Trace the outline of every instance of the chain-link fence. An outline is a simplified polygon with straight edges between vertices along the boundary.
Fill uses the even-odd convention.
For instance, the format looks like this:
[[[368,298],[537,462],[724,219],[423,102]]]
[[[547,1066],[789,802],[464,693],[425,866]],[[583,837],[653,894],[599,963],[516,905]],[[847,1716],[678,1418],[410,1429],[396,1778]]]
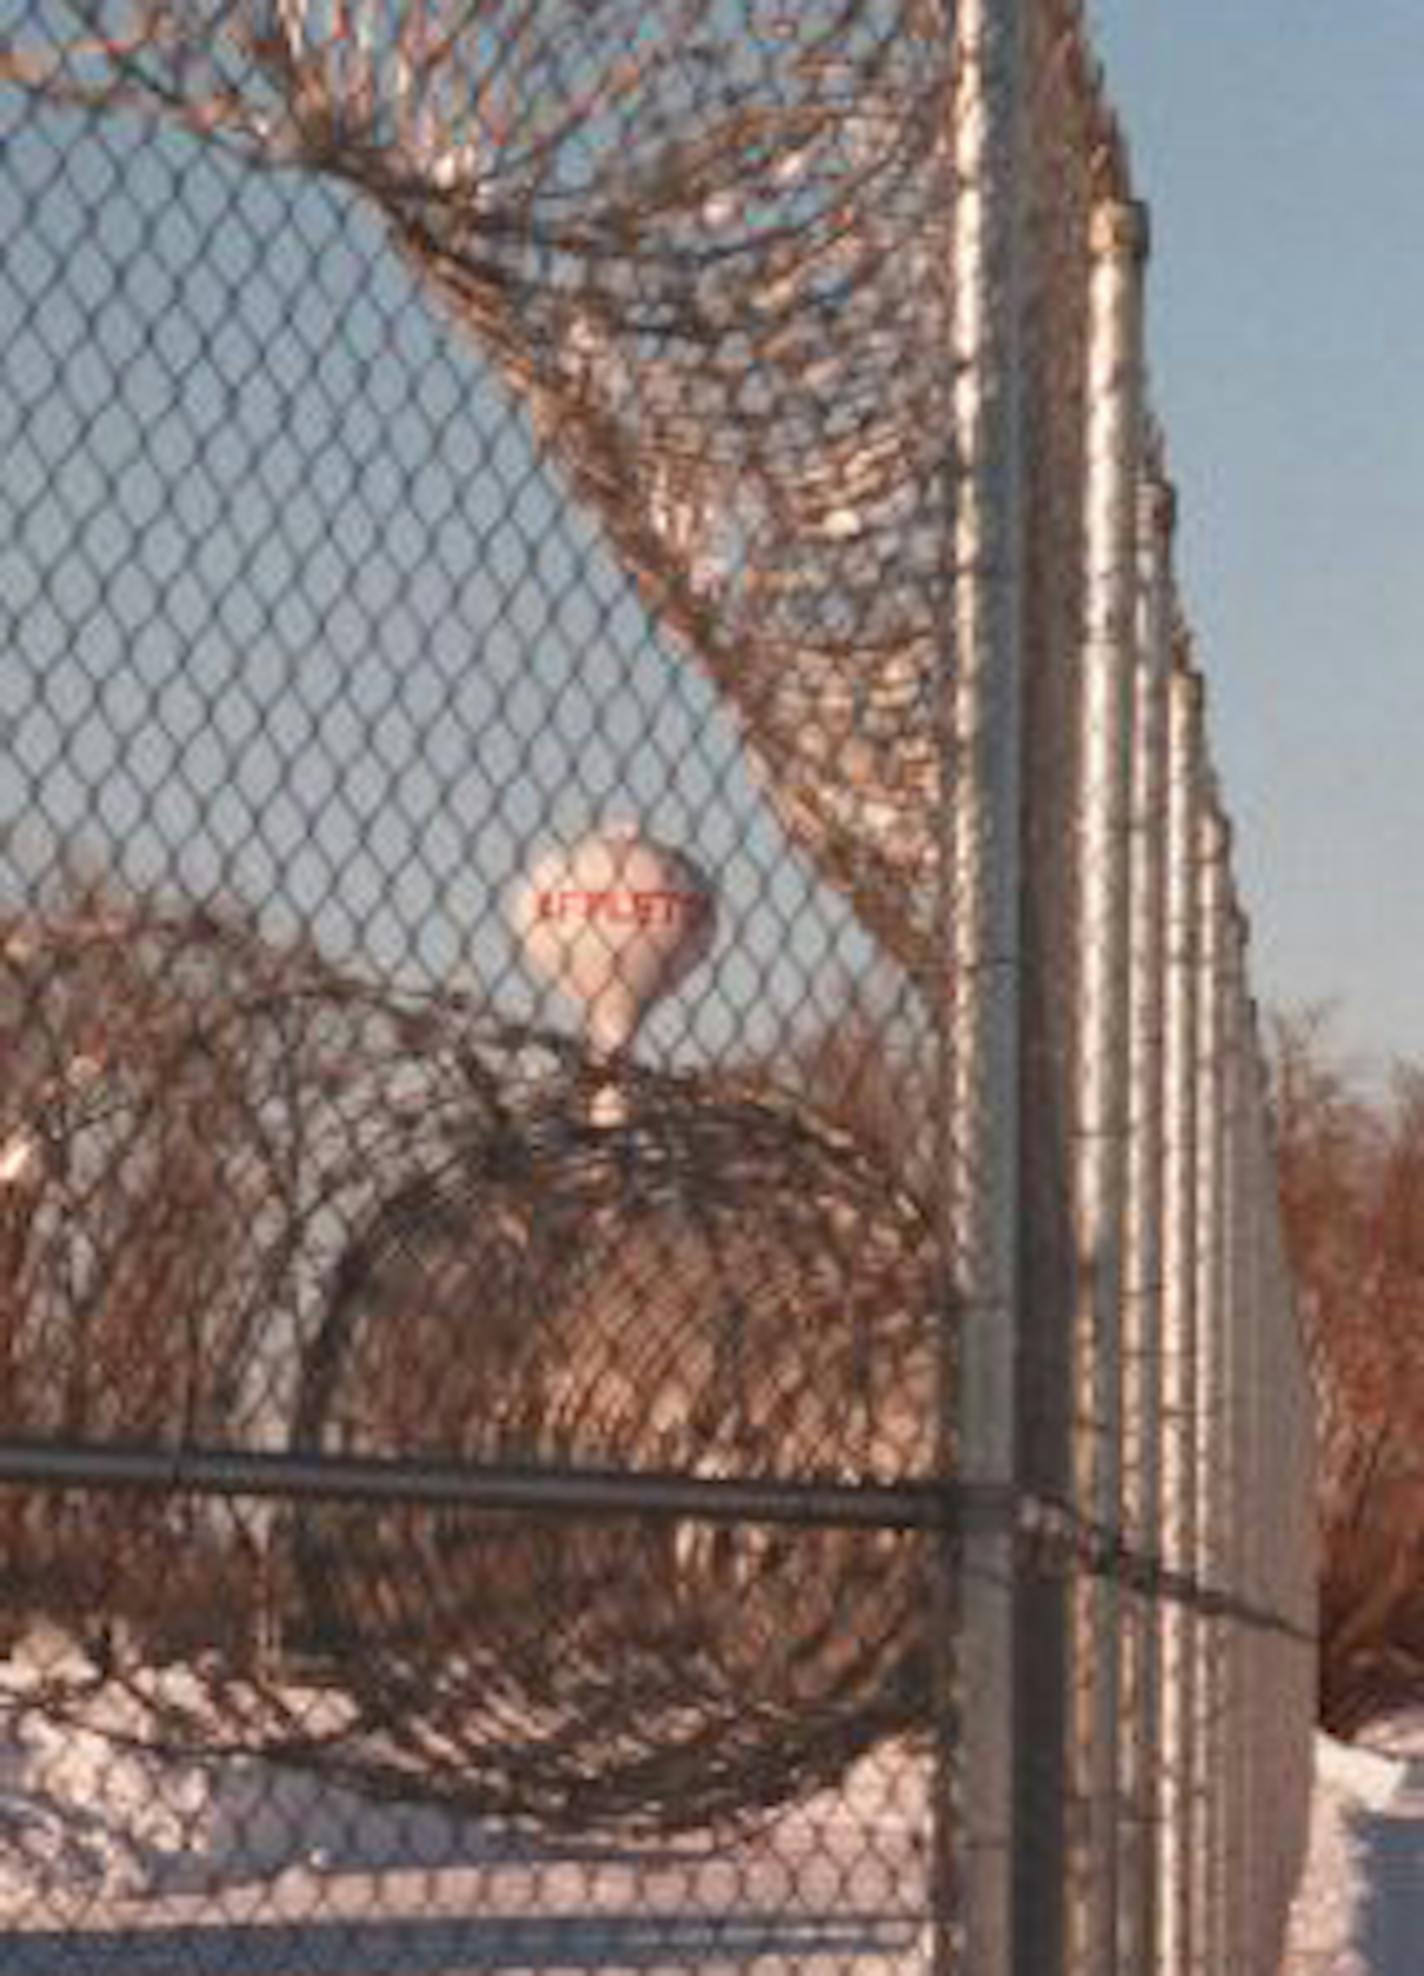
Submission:
[[[1313,1691],[1311,1408],[1284,1260],[1245,934],[1172,560],[1172,501],[1145,400],[1140,324],[1146,228],[1074,6],[1051,0],[4,0],[0,13],[0,593],[3,597],[0,1088],[0,1926],[7,1972],[451,1976],[476,1969],[1268,1973],[1302,1846]]]

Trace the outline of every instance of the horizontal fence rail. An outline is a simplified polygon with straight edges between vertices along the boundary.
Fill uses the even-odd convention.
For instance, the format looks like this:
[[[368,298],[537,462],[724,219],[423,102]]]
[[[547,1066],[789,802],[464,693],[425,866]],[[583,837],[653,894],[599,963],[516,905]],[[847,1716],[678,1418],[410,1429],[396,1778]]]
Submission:
[[[1305,1835],[1315,1686],[1314,1407],[1278,1210],[1269,1085],[1202,662],[1176,582],[1174,493],[1143,346],[1148,216],[1074,0],[486,0],[0,0],[0,1464],[0,1963],[18,1976],[307,1968],[316,1976],[452,1976],[469,1968],[816,1969],[950,1976],[1274,1976]]]
[[[0,1441],[0,1485],[104,1493],[126,1490],[229,1499],[263,1498],[517,1511],[579,1517],[643,1515],[723,1522],[859,1527],[889,1531],[981,1528],[1011,1531],[1038,1567],[1113,1577],[1144,1592],[1310,1643],[1315,1634],[1272,1609],[1254,1606],[1220,1587],[1175,1576],[1151,1558],[1127,1551],[1115,1526],[1092,1526],[1076,1518],[1070,1506],[947,1478],[890,1485],[742,1478],[712,1480],[680,1474],[604,1469],[439,1464],[398,1457],[385,1461],[214,1448],[137,1448],[110,1445]]]

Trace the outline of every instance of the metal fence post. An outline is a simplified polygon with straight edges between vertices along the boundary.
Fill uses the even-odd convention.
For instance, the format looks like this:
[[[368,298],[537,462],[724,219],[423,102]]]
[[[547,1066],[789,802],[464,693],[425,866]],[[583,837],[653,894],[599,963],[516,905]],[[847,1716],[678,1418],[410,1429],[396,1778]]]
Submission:
[[[948,981],[944,1120],[951,1139],[943,1173],[946,1248],[957,1273],[957,1352],[943,1411],[958,1471],[966,1480],[1011,1490],[1017,1478],[1016,1372],[1019,1211],[1021,604],[1020,383],[1024,10],[1019,0],[967,0],[957,10],[955,285],[956,426],[953,645],[943,684],[944,832]],[[957,1708],[941,1728],[935,1976],[1009,1976],[1015,1965],[1013,1899],[1016,1847],[1015,1542],[1012,1524],[967,1528],[958,1547]]]
[[[1236,1286],[1233,1301],[1233,1374],[1235,1390],[1231,1429],[1236,1449],[1237,1494],[1233,1522],[1233,1585],[1242,1597],[1261,1604],[1257,1562],[1266,1503],[1266,1446],[1257,1437],[1256,1422],[1265,1370],[1260,1358],[1260,1337],[1272,1310],[1265,1264],[1271,1204],[1264,1184],[1266,1173],[1262,1124],[1263,1101],[1255,1007],[1250,997],[1247,970],[1249,924],[1241,916],[1236,961],[1237,1048],[1234,1117],[1236,1176],[1242,1226],[1237,1241]],[[1239,1629],[1234,1642],[1231,1738],[1235,1759],[1234,1906],[1235,1952],[1242,1971],[1254,1969],[1261,1889],[1255,1807],[1262,1776],[1263,1749],[1248,1738],[1251,1725],[1262,1720],[1257,1673],[1262,1642],[1259,1629]]]
[[[1255,1084],[1254,1040],[1245,976],[1249,926],[1238,903],[1230,920],[1227,982],[1230,1049],[1227,1118],[1230,1200],[1225,1429],[1229,1448],[1230,1499],[1223,1504],[1222,1533],[1223,1571],[1230,1590],[1249,1599],[1252,1589],[1251,1555],[1264,1505],[1259,1482],[1259,1450],[1250,1431],[1250,1406],[1258,1374],[1253,1362],[1253,1334],[1260,1299],[1256,1276],[1263,1240],[1260,1172],[1252,1122],[1261,1095]],[[1229,1630],[1224,1657],[1223,1734],[1227,1792],[1223,1940],[1225,1968],[1249,1971],[1255,1834],[1249,1813],[1249,1797],[1259,1756],[1249,1740],[1251,1673],[1257,1629],[1237,1626]]]
[[[1243,1403],[1240,1430],[1249,1453],[1249,1496],[1243,1507],[1241,1577],[1244,1593],[1262,1607],[1271,1605],[1266,1559],[1277,1536],[1264,1522],[1271,1509],[1273,1467],[1266,1458],[1272,1450],[1294,1480],[1290,1436],[1273,1434],[1272,1410],[1279,1405],[1272,1374],[1269,1338],[1291,1311],[1290,1290],[1274,1266],[1279,1255],[1279,1209],[1275,1194],[1273,1152],[1267,1125],[1269,1097],[1257,1005],[1247,1000],[1250,1100],[1247,1123],[1257,1229],[1243,1330]],[[1244,1779],[1241,1814],[1246,1851],[1243,1867],[1244,1930],[1250,1969],[1282,1946],[1272,1940],[1273,1889],[1269,1883],[1269,1864],[1274,1848],[1273,1836],[1264,1827],[1276,1784],[1272,1759],[1274,1737],[1260,1738]],[[1247,1641],[1241,1706],[1252,1723],[1269,1724],[1278,1701],[1268,1691],[1272,1641],[1258,1632]]]
[[[1190,1568],[1202,1584],[1219,1582],[1221,1515],[1231,1484],[1222,1467],[1228,1455],[1224,1434],[1223,1388],[1227,1242],[1226,1137],[1227,949],[1230,909],[1229,830],[1212,776],[1199,827],[1201,868],[1197,1078],[1198,1082],[1197,1318],[1196,1327],[1196,1532]],[[1222,1751],[1221,1726],[1221,1620],[1208,1613],[1196,1627],[1195,1679],[1197,1770],[1194,1798],[1195,1833],[1193,1867],[1196,1886],[1195,1967],[1207,1976],[1220,1966]]]
[[[1164,1136],[1162,1253],[1163,1557],[1168,1568],[1189,1573],[1195,1562],[1195,1346],[1197,1270],[1197,1091],[1196,1087],[1199,843],[1198,820],[1201,798],[1202,692],[1200,677],[1179,662],[1169,682],[1168,733],[1166,928],[1168,942],[1163,1042]],[[1169,1601],[1161,1608],[1162,1654],[1158,1963],[1160,1976],[1188,1976],[1193,1943],[1191,1877],[1195,1756],[1194,1651],[1195,1615],[1179,1602]]]
[[[1167,701],[1174,636],[1173,538],[1176,502],[1171,487],[1153,472],[1142,484],[1139,501],[1140,601],[1132,766],[1127,1218],[1124,1266],[1124,1527],[1129,1542],[1149,1558],[1161,1552],[1161,1299],[1163,1179],[1163,1041],[1165,978],[1166,779]],[[1122,1741],[1123,1857],[1119,1928],[1122,1967],[1133,1972],[1151,1967],[1155,1955],[1157,1888],[1155,1841],[1159,1763],[1160,1645],[1156,1608],[1148,1597],[1138,1597],[1125,1635],[1124,1730]]]
[[[1252,1238],[1252,1212],[1242,1146],[1242,1000],[1239,986],[1245,922],[1229,863],[1222,875],[1223,902],[1218,939],[1220,1162],[1218,1187],[1220,1224],[1212,1422],[1213,1454],[1206,1471],[1207,1553],[1202,1572],[1207,1581],[1233,1595],[1240,1593],[1240,1522],[1247,1512],[1249,1477],[1238,1422],[1244,1261]],[[1213,1971],[1235,1971],[1239,1947],[1238,1898],[1241,1864],[1238,1804],[1243,1758],[1239,1728],[1239,1668],[1244,1637],[1253,1630],[1230,1616],[1214,1623],[1209,1667],[1211,1706],[1211,1792],[1210,1965]]]
[[[1074,1347],[1078,1421],[1074,1479],[1079,1508],[1103,1529],[1117,1528],[1121,1515],[1123,1234],[1126,1166],[1129,919],[1129,781],[1137,620],[1136,504],[1143,448],[1141,288],[1147,236],[1143,208],[1115,199],[1100,203],[1092,214],[1085,500],[1086,570],[1078,814],[1079,978],[1074,1169],[1077,1293]],[[1109,1973],[1116,1965],[1120,1587],[1107,1576],[1083,1580],[1075,1594],[1074,1710],[1074,1789],[1087,1823],[1075,1833],[1072,1967]]]

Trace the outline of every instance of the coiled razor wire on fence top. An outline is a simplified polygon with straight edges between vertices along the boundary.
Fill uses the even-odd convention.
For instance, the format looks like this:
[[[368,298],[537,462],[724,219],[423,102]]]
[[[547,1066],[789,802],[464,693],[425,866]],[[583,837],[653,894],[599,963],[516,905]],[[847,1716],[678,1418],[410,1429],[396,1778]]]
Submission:
[[[626,1070],[622,1123],[592,1125],[590,1101],[609,1076],[574,1047],[439,1001],[390,996],[216,917],[98,906],[10,926],[7,1038],[29,1069],[5,1089],[4,1385],[8,1431],[141,1445],[242,1445],[352,1456],[860,1481],[927,1473],[933,1375],[924,1320],[936,1291],[924,1215],[849,1137],[786,1101],[720,1081]],[[101,1496],[44,1517],[21,1499],[5,1500],[11,1601],[96,1635],[106,1614],[126,1644],[44,1692],[78,1717],[107,1678],[127,1689],[130,1734],[176,1750],[272,1750],[352,1776],[527,1820],[696,1828],[753,1814],[837,1775],[869,1746],[925,1720],[922,1546],[902,1531],[775,1534],[657,1518],[543,1523],[424,1507],[300,1508],[269,1526],[200,1518],[193,1573],[169,1569],[173,1505]],[[301,1642],[326,1691],[314,1721],[258,1652],[260,1622]],[[182,1647],[191,1671],[181,1694],[145,1674]]]
[[[159,117],[263,164],[330,175],[355,188],[383,215],[402,254],[527,410],[541,441],[607,535],[665,629],[679,638],[734,708],[777,814],[892,953],[932,971],[938,702],[949,534],[952,50],[939,0],[815,0],[815,4],[670,0],[504,0],[482,7],[248,0],[118,3],[74,7],[75,38],[22,35],[0,69],[62,101]]]

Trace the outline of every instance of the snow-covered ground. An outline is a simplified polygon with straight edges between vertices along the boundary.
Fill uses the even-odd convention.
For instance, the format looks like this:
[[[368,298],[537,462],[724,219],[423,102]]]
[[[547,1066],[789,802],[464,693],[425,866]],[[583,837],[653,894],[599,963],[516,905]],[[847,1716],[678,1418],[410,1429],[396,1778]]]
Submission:
[[[1309,1856],[1293,1909],[1283,1976],[1424,1976],[1424,1716],[1423,1712],[1376,1724],[1358,1746],[1346,1746],[1321,1735],[1317,1740],[1315,1789]]]
[[[861,1764],[840,1790],[802,1804],[739,1843],[681,1842],[656,1848],[534,1842],[429,1808],[371,1803],[302,1772],[243,1757],[209,1762],[156,1756],[112,1740],[128,1712],[121,1694],[97,1705],[94,1726],[54,1723],[38,1708],[10,1708],[0,1740],[0,1971],[7,1976],[470,1976],[475,1972],[598,1971],[601,1976],[722,1976],[834,1970],[849,1976],[923,1976],[927,1969],[924,1769],[906,1753],[887,1753]],[[8,1669],[11,1702],[25,1683]]]
[[[474,1972],[599,1971],[601,1976],[777,1976],[777,1972],[838,1972],[838,1976],[925,1976],[929,1967],[924,1766],[898,1751],[863,1762],[841,1789],[797,1807],[737,1844],[687,1841],[658,1848],[531,1841],[429,1808],[374,1804],[306,1774],[248,1758],[164,1759],[113,1739],[126,1728],[123,1696],[106,1697],[93,1726],[57,1724],[24,1700],[12,1665],[0,1752],[0,1971],[7,1976],[474,1976]],[[1363,1748],[1318,1738],[1311,1853],[1295,1904],[1282,1976],[1424,1976],[1424,1713],[1377,1726]]]

